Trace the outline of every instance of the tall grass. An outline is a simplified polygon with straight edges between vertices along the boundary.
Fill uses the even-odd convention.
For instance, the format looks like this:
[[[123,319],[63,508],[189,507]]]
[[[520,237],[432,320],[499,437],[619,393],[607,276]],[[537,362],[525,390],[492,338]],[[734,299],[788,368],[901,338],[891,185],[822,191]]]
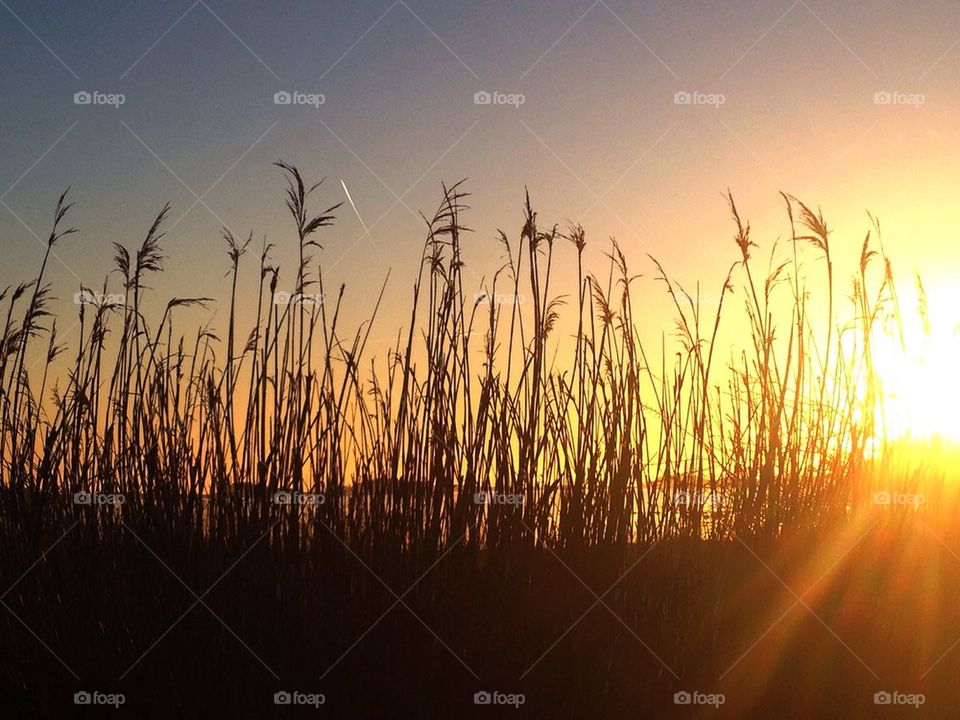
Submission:
[[[527,196],[520,235],[498,234],[508,259],[487,288],[470,288],[462,270],[467,193],[460,184],[448,187],[429,221],[405,330],[380,365],[369,356],[368,341],[376,313],[353,334],[339,326],[345,287],[330,293],[314,256],[340,205],[314,208],[323,186],[309,184],[291,164],[277,163],[287,181],[286,200],[298,256],[294,302],[278,303],[278,268],[271,263],[272,244],[261,246],[253,328],[237,327],[240,264],[251,262],[251,241],[224,231],[231,285],[225,343],[208,327],[185,333],[176,326],[180,308],[214,302],[208,297],[171,297],[158,320],[144,316],[149,278],[163,271],[164,206],[137,248],[116,244],[115,267],[94,297],[107,297],[118,276],[123,302],[86,302],[79,307],[81,337],[59,389],[51,390],[50,365],[67,349],[58,344],[45,275],[47,257],[57,244],[69,241],[67,192],[58,199],[46,254],[36,278],[0,294],[6,305],[0,339],[0,522],[39,552],[42,538],[77,519],[86,532],[109,539],[119,526],[165,528],[171,535],[225,544],[269,532],[271,544],[297,551],[341,539],[363,555],[431,557],[454,542],[475,548],[544,544],[561,547],[648,542],[668,537],[776,536],[787,530],[836,521],[869,501],[876,449],[882,442],[881,403],[871,355],[874,328],[899,313],[890,263],[868,233],[864,242],[847,322],[838,321],[831,236],[823,216],[789,195],[783,197],[791,231],[787,248],[773,248],[766,264],[757,260],[751,230],[729,197],[733,226],[732,261],[712,304],[687,291],[651,258],[675,310],[673,340],[652,348],[641,337],[636,280],[619,245],[612,243],[605,272],[593,275],[584,268],[585,230],[542,225]],[[123,494],[126,503],[89,512],[70,501],[80,491]],[[554,265],[561,253],[576,258],[577,287],[557,292]],[[272,502],[278,491],[324,495],[317,507]],[[733,349],[719,345],[722,325],[744,322],[748,334]],[[807,283],[827,288],[826,311],[814,317]],[[527,304],[477,301],[476,291],[530,298]],[[476,493],[521,496],[517,504],[477,503]],[[807,278],[803,259],[822,260],[823,279]],[[574,341],[558,336],[562,321],[573,318]]]

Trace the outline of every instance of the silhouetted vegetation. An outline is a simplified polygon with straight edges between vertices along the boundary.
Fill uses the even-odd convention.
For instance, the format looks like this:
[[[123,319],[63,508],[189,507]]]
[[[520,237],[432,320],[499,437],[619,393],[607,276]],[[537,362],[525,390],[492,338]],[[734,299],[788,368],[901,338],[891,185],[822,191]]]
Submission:
[[[340,326],[345,287],[330,289],[317,268],[323,233],[338,211],[291,165],[280,163],[299,262],[292,296],[280,292],[271,249],[223,230],[232,282],[224,339],[206,326],[186,333],[176,324],[182,309],[214,303],[210,297],[171,297],[158,319],[143,312],[152,277],[163,271],[164,207],[137,248],[116,244],[115,266],[98,291],[79,288],[80,342],[60,345],[45,271],[51,251],[71,239],[67,193],[60,197],[38,276],[0,295],[0,537],[3,543],[2,692],[23,715],[59,716],[78,687],[122,688],[135,716],[280,715],[271,694],[286,687],[327,694],[327,711],[411,717],[408,701],[439,717],[470,715],[473,692],[487,688],[526,693],[526,710],[594,717],[634,717],[646,707],[672,712],[675,690],[725,688],[728,713],[760,718],[775,703],[786,717],[873,710],[872,694],[891,682],[905,690],[960,633],[960,618],[945,609],[930,619],[942,641],[910,646],[928,596],[899,597],[899,574],[931,584],[958,571],[937,540],[955,539],[956,488],[946,476],[949,461],[909,462],[884,432],[882,393],[870,348],[881,323],[895,328],[901,317],[891,263],[868,232],[847,304],[835,301],[834,246],[824,217],[794,197],[783,196],[790,235],[764,261],[731,196],[731,264],[708,301],[686,290],[650,258],[675,311],[672,339],[654,348],[643,341],[635,277],[615,241],[600,275],[584,268],[585,230],[542,224],[527,196],[520,234],[500,233],[506,261],[486,288],[469,287],[462,262],[468,196],[460,184],[445,188],[439,208],[428,221],[407,324],[385,358],[371,358],[369,340],[375,316],[350,333]],[[259,263],[253,328],[239,327],[239,267]],[[573,254],[578,270],[577,287],[556,289],[552,270],[560,253]],[[798,596],[802,605],[739,664],[735,663]],[[727,321],[745,329],[732,349],[718,340]],[[55,378],[50,367],[61,354],[70,360],[67,373]],[[876,633],[865,620],[873,612],[891,613]],[[919,502],[877,502],[877,491]],[[811,303],[811,285],[827,293]]]

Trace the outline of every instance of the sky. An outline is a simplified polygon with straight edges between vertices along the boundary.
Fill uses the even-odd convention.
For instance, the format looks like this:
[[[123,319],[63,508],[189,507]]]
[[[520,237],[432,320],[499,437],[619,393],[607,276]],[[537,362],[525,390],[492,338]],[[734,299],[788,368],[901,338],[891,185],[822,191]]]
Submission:
[[[346,318],[356,323],[370,314],[380,286],[391,272],[375,338],[392,338],[405,319],[425,232],[418,212],[433,213],[443,186],[467,178],[467,271],[478,289],[503,260],[496,229],[518,238],[526,187],[544,226],[581,222],[587,231],[587,265],[602,274],[610,237],[616,237],[636,272],[645,274],[654,316],[663,303],[647,252],[688,285],[718,286],[737,253],[724,194],[729,188],[763,249],[788,232],[781,190],[821,208],[834,231],[835,255],[852,269],[872,213],[882,222],[884,247],[906,276],[921,270],[931,298],[956,307],[955,280],[960,264],[960,205],[954,201],[960,173],[960,8],[957,2],[824,2],[820,0],[629,2],[625,0],[282,2],[208,0],[148,3],[0,0],[0,288],[36,275],[58,192],[71,186],[71,223],[80,230],[59,244],[48,275],[64,315],[77,315],[71,299],[81,283],[97,289],[112,269],[113,241],[135,249],[163,203],[171,202],[164,275],[153,282],[158,296],[227,296],[229,263],[219,228],[275,243],[274,260],[282,266],[280,287],[292,290],[296,242],[283,202],[278,158],[297,165],[309,180],[327,179],[316,195],[319,210],[343,200],[345,184],[368,231],[347,204],[322,237],[321,259],[330,288],[346,282]],[[241,288],[256,288],[256,251],[245,258]],[[575,252],[565,247],[558,278],[568,284]],[[223,320],[228,306],[221,301],[203,319]],[[61,340],[69,341],[72,322],[62,319]],[[297,99],[278,104],[277,92]]]

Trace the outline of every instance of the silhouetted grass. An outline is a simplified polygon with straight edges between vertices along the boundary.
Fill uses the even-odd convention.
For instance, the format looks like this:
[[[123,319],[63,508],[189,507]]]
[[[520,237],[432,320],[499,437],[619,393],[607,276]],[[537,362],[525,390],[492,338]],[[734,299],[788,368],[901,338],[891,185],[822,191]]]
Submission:
[[[81,287],[79,344],[58,345],[45,272],[48,255],[70,235],[66,192],[57,204],[46,256],[36,278],[0,295],[7,305],[0,342],[0,531],[7,609],[3,632],[16,651],[4,665],[4,691],[27,713],[49,714],[79,686],[54,655],[106,687],[124,687],[141,715],[161,711],[193,716],[231,706],[270,715],[274,689],[326,687],[332,707],[379,705],[361,689],[369,681],[386,697],[434,697],[439,712],[470,713],[472,692],[484,687],[528,687],[531,706],[568,708],[584,716],[622,716],[651,703],[669,707],[675,689],[711,686],[765,628],[756,600],[783,591],[772,573],[810,584],[836,560],[858,570],[819,596],[821,610],[868,646],[877,642],[846,616],[845,597],[870,585],[872,549],[900,541],[920,521],[949,539],[956,495],[942,464],[919,469],[896,452],[883,431],[883,403],[871,351],[877,326],[900,320],[891,264],[869,233],[863,244],[847,320],[838,319],[831,235],[822,216],[791,196],[783,196],[791,236],[764,264],[731,196],[732,261],[711,304],[688,292],[651,258],[675,311],[673,340],[655,348],[645,344],[636,279],[616,242],[603,275],[584,269],[585,231],[541,225],[528,197],[520,236],[499,233],[507,260],[487,288],[470,287],[462,272],[467,195],[460,184],[448,188],[429,221],[408,323],[382,365],[372,361],[367,346],[375,316],[351,334],[339,326],[345,288],[329,291],[314,258],[339,206],[314,209],[317,193],[293,165],[278,163],[287,180],[286,199],[299,254],[294,297],[281,296],[269,243],[259,248],[255,325],[237,327],[238,268],[251,260],[251,242],[224,230],[231,282],[225,342],[207,327],[184,334],[176,325],[180,308],[213,303],[209,297],[174,297],[153,321],[142,312],[150,278],[163,270],[163,208],[137,249],[116,244],[115,268],[97,293]],[[812,662],[857,664],[827,634],[764,662]],[[789,688],[797,716],[836,707],[836,689],[804,698]],[[577,287],[554,288],[555,253],[576,253]],[[876,504],[877,491],[925,494],[924,507]],[[734,321],[746,331],[733,347],[720,346],[721,326]],[[760,706],[768,700],[749,676],[736,686]],[[891,642],[909,642],[907,615],[890,624]],[[367,644],[352,643],[400,597]],[[568,638],[562,633],[600,596],[602,603]],[[484,302],[476,292],[527,298],[527,303]],[[66,352],[69,371],[56,382],[48,368]],[[813,311],[808,285],[827,288],[823,302]],[[200,601],[168,639],[163,633],[199,597]],[[564,318],[576,325],[573,339],[557,338]],[[851,684],[876,691],[873,678],[858,676]],[[907,655],[882,664],[923,664]],[[804,259],[824,277],[807,278]],[[230,678],[217,690],[210,673]],[[823,626],[808,615],[801,630]],[[39,700],[39,679],[52,691]]]

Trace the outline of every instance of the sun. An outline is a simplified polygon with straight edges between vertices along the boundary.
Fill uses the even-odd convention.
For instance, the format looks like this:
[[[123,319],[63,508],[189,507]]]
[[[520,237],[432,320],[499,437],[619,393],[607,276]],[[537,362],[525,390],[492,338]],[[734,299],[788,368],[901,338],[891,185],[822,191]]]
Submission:
[[[874,366],[882,394],[882,417],[888,439],[906,438],[925,439],[937,437],[960,442],[960,327],[954,314],[960,305],[960,289],[952,292],[938,292],[938,305],[930,304],[931,311],[914,315],[904,314],[901,332],[877,331],[874,336]],[[935,314],[933,308],[942,310]]]

